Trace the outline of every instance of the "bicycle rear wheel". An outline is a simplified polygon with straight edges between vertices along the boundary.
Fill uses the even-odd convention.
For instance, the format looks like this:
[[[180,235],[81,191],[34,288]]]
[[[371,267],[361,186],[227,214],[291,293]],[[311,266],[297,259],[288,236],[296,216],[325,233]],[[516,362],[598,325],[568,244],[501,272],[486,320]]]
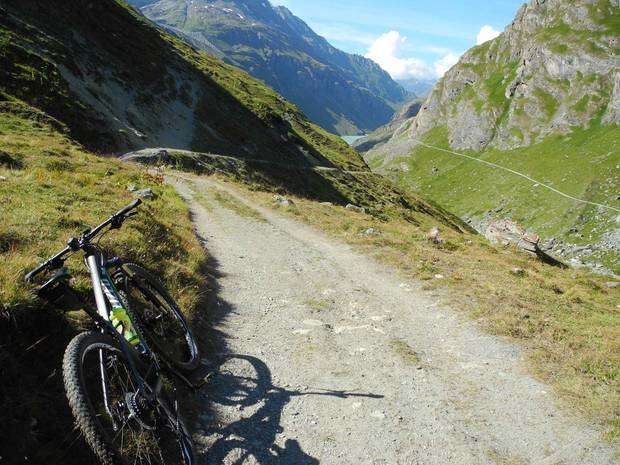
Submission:
[[[116,341],[112,337],[93,332],[86,332],[75,337],[68,346],[63,360],[63,373],[67,397],[78,426],[81,430],[87,442],[103,465],[153,464],[164,465],[194,465],[193,448],[191,438],[183,422],[165,400],[159,400],[152,406],[139,394],[128,362]]]
[[[139,265],[132,263],[122,264],[120,279],[117,279],[117,285],[126,299],[132,316],[136,318],[140,329],[147,342],[159,355],[177,368],[187,371],[196,368],[200,360],[197,345],[187,322],[178,306],[159,279],[153,274]]]

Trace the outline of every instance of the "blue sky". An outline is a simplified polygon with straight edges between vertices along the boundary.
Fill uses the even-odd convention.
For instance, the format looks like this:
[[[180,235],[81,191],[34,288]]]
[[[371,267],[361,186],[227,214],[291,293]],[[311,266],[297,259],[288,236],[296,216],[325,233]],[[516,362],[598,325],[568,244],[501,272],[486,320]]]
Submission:
[[[396,78],[417,77],[438,77],[455,62],[459,55],[477,43],[495,35],[511,22],[523,0],[332,0],[270,0],[273,4],[284,5],[335,46],[345,51],[368,56],[376,61]],[[483,35],[478,36],[484,26]]]

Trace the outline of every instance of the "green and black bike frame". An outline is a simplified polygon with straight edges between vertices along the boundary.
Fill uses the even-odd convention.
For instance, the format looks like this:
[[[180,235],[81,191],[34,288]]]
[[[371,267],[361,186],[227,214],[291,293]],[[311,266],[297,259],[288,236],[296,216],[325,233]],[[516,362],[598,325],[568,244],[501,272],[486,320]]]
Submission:
[[[123,353],[129,364],[141,395],[153,402],[161,391],[162,383],[159,362],[144,340],[139,343],[141,355],[113,325],[111,319],[111,312],[112,308],[126,307],[111,277],[111,272],[118,268],[121,262],[117,259],[107,261],[103,253],[93,246],[84,247],[85,255],[85,261],[89,270],[97,309],[95,321],[99,321],[100,330],[111,335],[116,338]],[[136,359],[149,359],[149,366],[144,376],[137,367]],[[104,394],[104,402],[107,409],[107,390],[103,360],[100,359]]]
[[[145,400],[153,405],[159,402],[173,408],[161,392],[163,385],[159,361],[154,352],[150,350],[144,338],[140,336],[139,326],[131,318],[132,313],[116,287],[114,278],[128,279],[123,270],[122,260],[115,258],[107,260],[102,250],[90,241],[98,235],[107,227],[118,230],[126,219],[133,215],[133,211],[142,201],[138,199],[96,227],[85,231],[79,238],[73,237],[67,242],[67,247],[47,260],[25,275],[25,279],[28,283],[37,275],[46,271],[55,271],[54,275],[39,287],[38,295],[45,300],[65,310],[83,310],[94,322],[97,330],[114,338],[128,364],[138,394]],[[79,251],[84,251],[84,260],[89,270],[95,299],[96,309],[69,285],[70,275],[63,266],[68,256]],[[140,340],[135,348],[126,340],[125,335],[118,331],[111,316],[114,308],[125,310],[133,329],[137,332]],[[114,418],[108,402],[108,387],[103,352],[99,350],[99,359],[104,407],[114,423]],[[193,463],[191,449],[184,445],[183,452],[187,464]],[[167,368],[191,387],[190,382],[177,371]],[[174,409],[179,410],[175,402]]]

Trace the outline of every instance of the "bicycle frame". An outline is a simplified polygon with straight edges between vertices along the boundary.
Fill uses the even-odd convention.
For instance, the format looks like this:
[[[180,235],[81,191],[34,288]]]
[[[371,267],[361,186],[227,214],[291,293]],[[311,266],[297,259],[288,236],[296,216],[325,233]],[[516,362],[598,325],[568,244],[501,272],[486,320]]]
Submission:
[[[104,255],[94,247],[88,247],[85,254],[85,260],[91,276],[91,280],[97,308],[97,316],[96,321],[100,324],[102,332],[111,334],[116,338],[124,355],[128,362],[130,369],[141,394],[153,401],[162,389],[162,382],[159,363],[144,341],[141,343],[150,361],[150,365],[144,376],[137,367],[135,361],[140,355],[113,326],[110,317],[110,307],[124,307],[122,300],[109,274]],[[107,392],[104,363],[100,352],[100,368],[102,375],[102,384],[104,403],[109,414],[112,414],[107,407]],[[156,374],[153,384],[146,381],[150,374]],[[136,325],[136,321],[131,323]]]
[[[66,248],[39,264],[36,268],[25,274],[24,279],[28,282],[41,273],[58,270],[56,274],[39,288],[39,295],[50,302],[60,304],[65,299],[64,310],[83,310],[95,323],[97,330],[115,339],[125,360],[136,391],[132,397],[133,401],[126,402],[129,415],[125,420],[127,421],[133,417],[146,428],[140,419],[140,407],[131,407],[136,401],[137,394],[148,403],[148,408],[162,408],[164,414],[177,434],[185,464],[193,465],[193,450],[191,438],[179,424],[178,403],[172,402],[165,393],[160,363],[155,353],[151,351],[141,332],[139,321],[135,321],[128,302],[117,289],[112,276],[121,275],[130,280],[130,275],[125,273],[121,261],[115,258],[108,261],[101,249],[90,241],[103,232],[105,228],[119,229],[124,221],[135,214],[134,209],[142,203],[139,198],[122,209],[97,226],[84,231],[81,236],[69,238]],[[69,273],[63,267],[65,261],[73,254],[80,251],[84,251],[84,260],[89,272],[96,305],[96,309],[68,284]],[[100,347],[98,351],[102,393],[104,408],[111,419],[114,430],[118,428],[115,417],[111,410],[108,395],[109,385],[107,374],[106,360]],[[166,363],[167,369],[191,387],[195,387],[186,377]],[[118,322],[123,331],[117,331]],[[139,350],[134,346],[134,342],[139,345]]]

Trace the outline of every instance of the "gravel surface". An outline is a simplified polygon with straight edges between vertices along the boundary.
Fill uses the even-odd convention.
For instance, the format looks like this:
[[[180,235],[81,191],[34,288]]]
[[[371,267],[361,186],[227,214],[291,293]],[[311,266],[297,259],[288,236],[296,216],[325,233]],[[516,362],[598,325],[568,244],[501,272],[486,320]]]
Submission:
[[[250,205],[233,187],[205,178],[169,177],[190,205],[198,233],[204,239],[218,276],[217,303],[212,311],[214,331],[223,343],[210,359],[219,369],[202,397],[206,411],[198,421],[196,439],[204,464],[311,464],[460,465],[493,464],[579,465],[620,463],[618,450],[601,440],[599,432],[557,406],[548,387],[526,374],[520,347],[484,333],[456,311],[441,307],[418,283],[402,281],[398,273],[311,228],[280,216],[277,212],[252,205],[266,221],[241,216],[215,203],[208,211],[195,200],[197,191],[225,190]]]

